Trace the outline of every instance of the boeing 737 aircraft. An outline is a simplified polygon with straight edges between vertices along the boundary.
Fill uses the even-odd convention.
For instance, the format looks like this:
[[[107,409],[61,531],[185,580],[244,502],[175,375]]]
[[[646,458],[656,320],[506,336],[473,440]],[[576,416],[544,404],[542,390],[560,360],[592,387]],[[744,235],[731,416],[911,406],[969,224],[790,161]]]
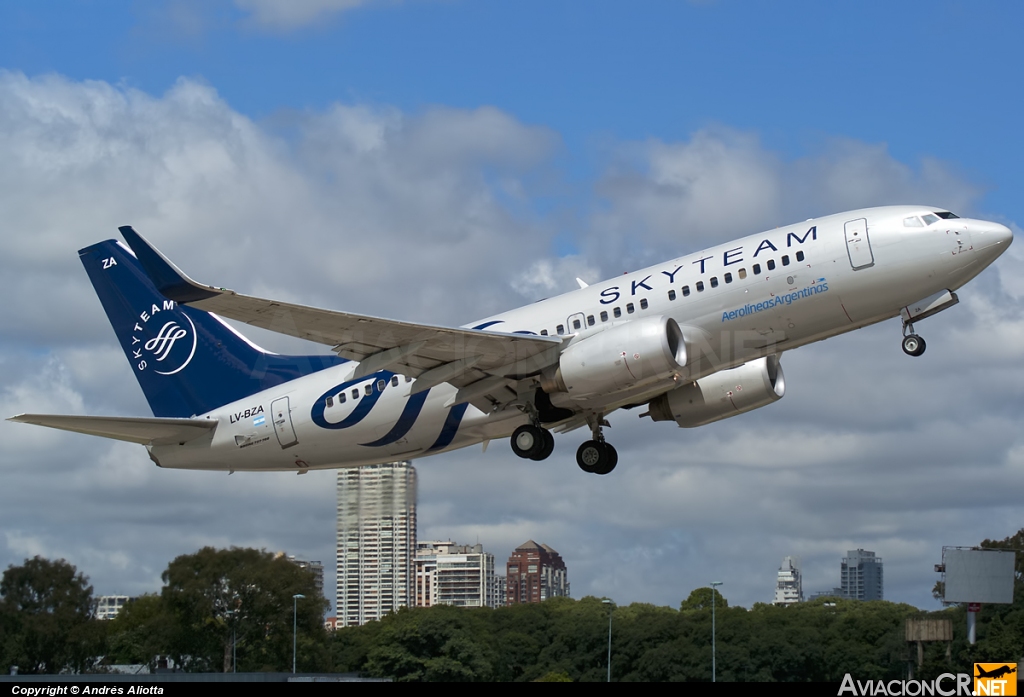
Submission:
[[[786,391],[780,355],[786,351],[900,315],[905,353],[920,357],[926,346],[913,324],[959,302],[955,292],[994,261],[1013,241],[1008,227],[926,206],[892,206],[852,211],[779,228],[685,256],[559,296],[455,328],[395,321],[262,299],[194,282],[130,227],[119,228],[128,245],[106,240],[78,252],[156,418],[129,418],[22,414],[12,420],[144,444],[155,464],[166,468],[269,471],[335,468],[422,457],[508,436],[519,457],[542,461],[553,453],[555,433],[586,427],[590,436],[577,450],[577,464],[585,471],[605,475],[616,467],[617,453],[604,437],[605,416],[617,409],[641,409],[640,416],[689,428],[731,417],[778,401]],[[284,356],[263,351],[222,321],[220,316],[331,346],[332,355]]]

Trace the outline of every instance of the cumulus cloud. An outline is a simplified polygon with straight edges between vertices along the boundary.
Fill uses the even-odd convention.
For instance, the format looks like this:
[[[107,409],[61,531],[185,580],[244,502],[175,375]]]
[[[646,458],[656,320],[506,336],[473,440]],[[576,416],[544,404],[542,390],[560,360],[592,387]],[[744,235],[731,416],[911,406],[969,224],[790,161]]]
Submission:
[[[602,204],[592,217],[588,233],[580,244],[590,259],[600,259],[607,272],[630,270],[755,232],[813,217],[855,208],[904,203],[939,205],[969,213],[982,191],[942,161],[929,157],[912,167],[891,157],[885,144],[868,144],[837,137],[806,156],[788,160],[763,146],[755,134],[715,126],[696,132],[688,141],[667,143],[656,140],[620,144],[610,149],[610,162],[596,188]]]
[[[982,190],[942,160],[898,161],[884,146],[838,139],[800,157],[790,159],[762,145],[754,134],[714,127],[679,142],[614,143],[593,189],[590,207],[574,217],[536,204],[553,175],[559,135],[496,109],[433,107],[414,114],[381,105],[335,104],[319,111],[281,113],[259,123],[232,109],[209,84],[183,79],[159,96],[105,83],[0,73],[0,201],[7,233],[0,268],[12,299],[0,309],[0,403],[7,411],[143,414],[147,410],[74,252],[131,223],[196,279],[270,297],[409,320],[459,324],[588,282],[762,229],[857,206],[901,202],[935,203],[969,214],[977,210]],[[502,559],[528,537],[558,548],[569,565],[574,593],[675,604],[697,586],[720,578],[732,603],[770,600],[776,567],[786,554],[803,557],[807,591],[837,585],[840,556],[861,546],[884,556],[888,596],[926,605],[941,544],[970,544],[1016,531],[1024,469],[1018,422],[1023,384],[1020,249],[1015,248],[961,292],[961,304],[919,325],[930,346],[919,360],[901,354],[896,320],[783,355],[789,393],[779,404],[694,431],[636,418],[641,409],[613,413],[607,435],[620,451],[620,467],[607,478],[582,475],[572,459],[583,432],[558,436],[555,455],[543,464],[518,460],[501,441],[420,462],[420,536],[482,543]],[[98,592],[153,591],[168,560],[206,545],[254,545],[333,562],[334,474],[239,474],[159,471],[139,447],[3,422],[0,565],[37,553],[65,556],[91,576]],[[557,255],[555,238],[575,237],[577,253]],[[296,344],[246,330],[273,349]]]

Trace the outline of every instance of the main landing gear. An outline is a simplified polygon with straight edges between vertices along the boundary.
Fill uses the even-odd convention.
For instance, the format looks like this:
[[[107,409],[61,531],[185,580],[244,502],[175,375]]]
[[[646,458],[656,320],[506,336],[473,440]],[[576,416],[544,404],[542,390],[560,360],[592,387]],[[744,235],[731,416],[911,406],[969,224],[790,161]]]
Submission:
[[[585,472],[603,475],[609,474],[617,465],[618,457],[616,449],[605,441],[601,428],[609,423],[598,415],[588,419],[593,433],[593,439],[585,442],[578,448],[576,457],[579,467]]]
[[[554,448],[554,437],[549,430],[533,424],[528,424],[519,427],[515,430],[511,438],[511,447],[515,454],[522,458],[537,461],[543,460],[550,456]]]
[[[609,423],[599,416],[589,419],[594,439],[586,441],[578,449],[576,459],[579,466],[585,472],[603,475],[609,474],[616,467],[618,459],[617,450],[605,441],[601,429]],[[552,454],[554,447],[554,438],[550,431],[536,424],[527,424],[519,427],[513,432],[510,441],[513,452],[521,458],[539,461],[546,459]]]
[[[904,320],[903,329],[902,349],[908,355],[917,357],[925,353],[926,343],[924,339],[914,333],[913,323]]]

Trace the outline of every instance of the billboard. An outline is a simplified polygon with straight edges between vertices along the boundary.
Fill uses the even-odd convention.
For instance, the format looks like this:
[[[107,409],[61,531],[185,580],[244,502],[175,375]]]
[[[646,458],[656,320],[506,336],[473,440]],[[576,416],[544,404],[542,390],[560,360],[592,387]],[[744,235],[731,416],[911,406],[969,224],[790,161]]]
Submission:
[[[943,562],[945,569],[944,603],[983,603],[1012,604],[1013,598],[1015,551],[981,549],[943,548]]]

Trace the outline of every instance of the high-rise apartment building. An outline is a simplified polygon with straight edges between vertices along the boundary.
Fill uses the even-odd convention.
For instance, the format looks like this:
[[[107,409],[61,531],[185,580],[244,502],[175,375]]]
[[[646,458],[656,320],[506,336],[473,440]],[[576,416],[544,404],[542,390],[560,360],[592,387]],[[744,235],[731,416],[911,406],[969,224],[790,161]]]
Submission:
[[[415,605],[415,585],[414,554],[416,547],[416,471],[408,462],[401,462],[338,470],[337,479],[337,541],[336,614],[338,626],[354,626],[378,619],[400,607]]]
[[[485,552],[481,545],[459,545],[450,541],[432,541],[417,543],[416,568],[416,605],[424,607],[443,604],[465,607],[497,607],[499,595],[498,581],[495,575],[493,554]]]
[[[551,547],[529,540],[514,550],[507,563],[507,604],[530,603],[538,603],[552,597],[569,596],[570,588],[567,578],[567,569],[560,555]]]
[[[882,559],[873,552],[860,549],[847,551],[847,556],[841,561],[841,591],[843,597],[861,600],[883,600],[883,582]]]
[[[803,601],[802,582],[799,559],[788,556],[783,559],[782,564],[777,574],[777,581],[774,600],[774,605],[790,605]]]

